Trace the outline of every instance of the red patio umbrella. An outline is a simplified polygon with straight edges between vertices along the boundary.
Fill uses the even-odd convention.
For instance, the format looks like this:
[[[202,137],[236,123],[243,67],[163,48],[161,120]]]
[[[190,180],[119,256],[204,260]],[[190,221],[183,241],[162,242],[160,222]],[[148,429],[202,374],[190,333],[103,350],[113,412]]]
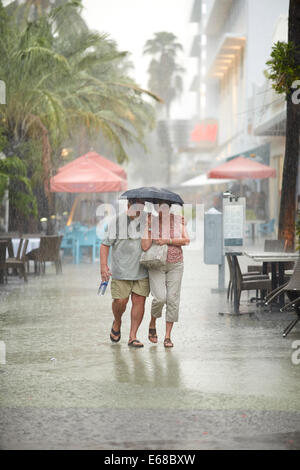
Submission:
[[[208,178],[214,178],[219,179],[224,178],[240,180],[247,179],[262,179],[276,176],[276,170],[268,166],[244,157],[240,156],[229,161],[211,170],[207,174]]]
[[[119,165],[111,161],[95,152],[89,152],[68,163],[62,167],[58,169],[58,172],[64,171],[78,165],[79,162],[84,161],[88,161],[93,162],[105,168],[119,176],[120,178],[127,179],[127,175],[125,170]]]
[[[119,176],[88,158],[86,159],[79,158],[70,163],[69,166],[58,172],[59,173],[50,179],[50,190],[53,192],[90,193],[115,192],[120,192],[127,189],[127,181]]]

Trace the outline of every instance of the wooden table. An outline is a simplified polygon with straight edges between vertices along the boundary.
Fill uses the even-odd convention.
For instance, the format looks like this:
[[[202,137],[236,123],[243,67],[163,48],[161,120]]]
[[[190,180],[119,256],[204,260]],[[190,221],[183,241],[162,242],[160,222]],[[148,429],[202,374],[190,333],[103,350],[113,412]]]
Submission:
[[[3,240],[9,240],[11,247],[11,253],[7,254],[8,255],[12,257],[12,256],[16,256],[20,238],[24,239],[28,239],[29,241],[27,248],[27,252],[31,251],[33,249],[38,248],[40,243],[40,238],[44,235],[40,233],[32,234],[20,234],[16,232],[1,232],[0,235],[0,241]]]
[[[284,267],[285,263],[296,262],[299,258],[299,253],[277,252],[254,252],[244,251],[244,254],[254,260],[254,261],[263,263],[263,273],[266,274],[267,272],[267,264],[270,262],[271,266],[272,290],[279,286],[284,284]],[[279,306],[281,309],[284,305],[284,294],[279,295]],[[278,276],[276,275],[278,271]]]
[[[27,248],[26,253],[30,252],[31,250],[39,248],[40,244],[40,237],[33,238],[29,238],[25,237],[24,235],[24,239],[27,238],[28,240],[28,244]],[[19,238],[14,238],[11,240],[12,244],[14,253],[14,256],[16,256],[20,240]]]

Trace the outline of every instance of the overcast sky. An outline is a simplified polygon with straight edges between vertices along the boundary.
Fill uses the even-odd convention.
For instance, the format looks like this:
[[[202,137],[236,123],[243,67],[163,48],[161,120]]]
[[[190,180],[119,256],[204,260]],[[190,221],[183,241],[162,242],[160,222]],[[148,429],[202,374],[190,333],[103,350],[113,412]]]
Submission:
[[[143,48],[146,41],[152,38],[155,32],[166,31],[174,33],[185,49],[181,57],[182,63],[186,70],[184,78],[186,91],[188,90],[196,69],[195,59],[189,58],[191,42],[198,26],[189,22],[193,0],[83,0],[84,9],[83,15],[90,28],[103,32],[107,32],[117,43],[120,50],[125,50],[132,53],[131,60],[135,66],[134,78],[140,86],[147,87],[147,69],[150,58],[142,55]],[[194,109],[195,94],[187,91],[181,99],[180,103],[173,107],[173,118],[189,118]]]

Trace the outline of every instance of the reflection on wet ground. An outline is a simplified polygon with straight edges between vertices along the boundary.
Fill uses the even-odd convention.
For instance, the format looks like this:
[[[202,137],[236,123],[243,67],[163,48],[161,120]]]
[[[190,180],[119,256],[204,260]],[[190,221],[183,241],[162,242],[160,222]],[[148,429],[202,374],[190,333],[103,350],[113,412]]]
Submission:
[[[300,339],[299,326],[285,340],[280,333],[293,315],[259,311],[253,316],[221,316],[217,313],[227,308],[226,294],[212,294],[211,289],[217,285],[217,267],[204,265],[200,251],[186,251],[183,283],[180,321],[174,328],[174,349],[166,351],[162,344],[164,331],[163,320],[158,326],[159,343],[155,346],[147,341],[147,331],[150,312],[150,300],[147,301],[145,317],[138,336],[146,346],[139,351],[127,347],[129,329],[129,307],[123,317],[121,342],[113,345],[108,338],[112,321],[110,293],[101,298],[96,295],[98,284],[98,265],[83,264],[78,266],[65,265],[63,275],[56,276],[54,269],[48,268],[46,276],[29,279],[28,286],[17,282],[5,288],[0,300],[0,339],[6,346],[6,364],[0,362],[1,403],[0,448],[95,448],[120,449],[285,448],[300,448],[300,366],[292,363],[293,341]],[[247,306],[247,293],[242,302]]]

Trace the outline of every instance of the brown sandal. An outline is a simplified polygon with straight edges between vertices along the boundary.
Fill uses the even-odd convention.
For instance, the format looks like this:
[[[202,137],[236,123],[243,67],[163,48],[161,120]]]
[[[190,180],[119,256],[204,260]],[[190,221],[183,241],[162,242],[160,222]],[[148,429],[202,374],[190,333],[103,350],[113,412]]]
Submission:
[[[170,338],[165,338],[164,343],[164,347],[167,348],[172,348],[174,346]]]
[[[110,334],[110,338],[112,342],[117,343],[120,341],[121,337],[121,331],[115,331],[113,328],[113,324],[111,330]],[[113,336],[117,337],[118,338],[114,338]]]
[[[135,339],[128,341],[128,346],[134,348],[141,348],[145,346],[139,341],[140,340]]]
[[[157,343],[158,338],[156,330],[156,328],[149,328],[149,332],[148,337],[149,341],[155,344]]]

